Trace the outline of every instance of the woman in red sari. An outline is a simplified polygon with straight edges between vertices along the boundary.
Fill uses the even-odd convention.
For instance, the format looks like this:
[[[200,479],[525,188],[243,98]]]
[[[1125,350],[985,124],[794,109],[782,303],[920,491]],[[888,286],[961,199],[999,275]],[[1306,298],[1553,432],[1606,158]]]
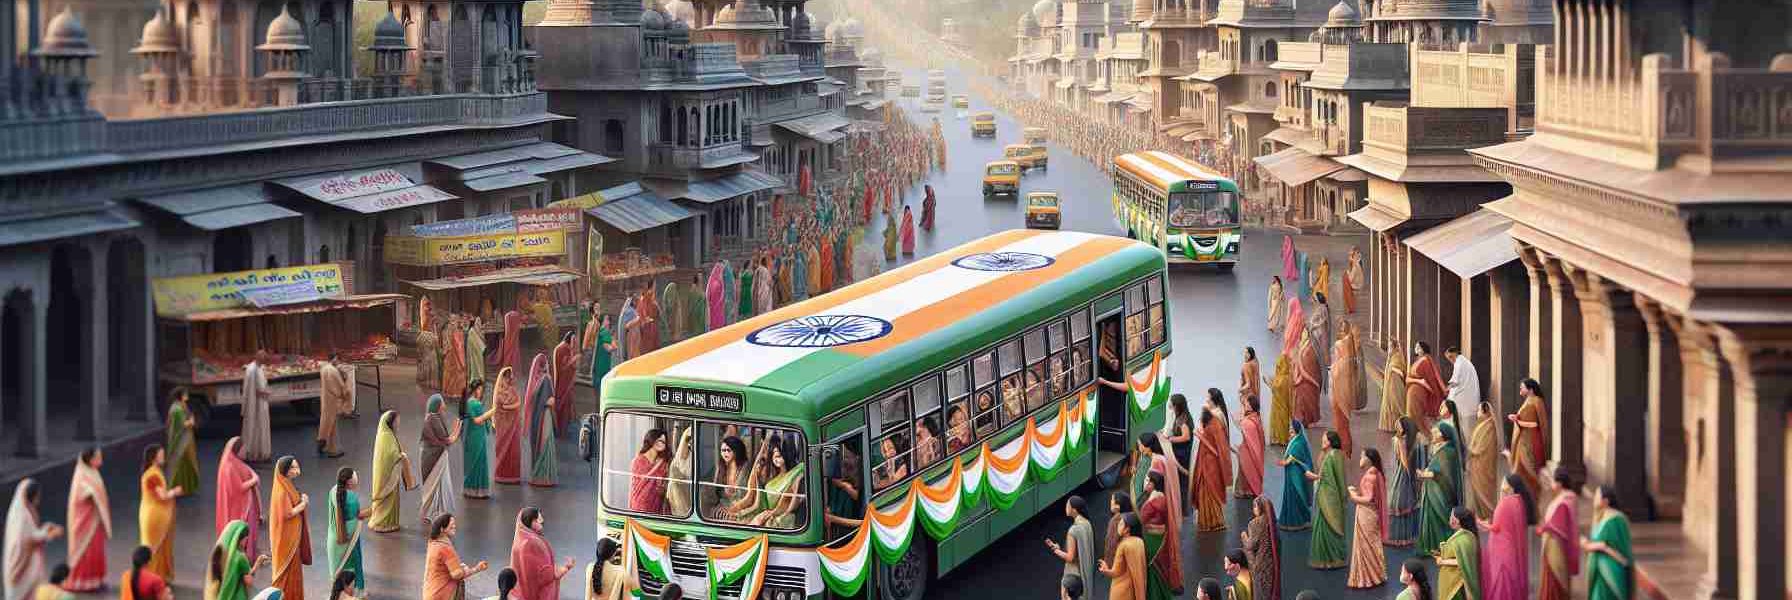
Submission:
[[[1541,572],[1538,595],[1539,600],[1570,600],[1573,580],[1580,570],[1576,506],[1579,499],[1573,479],[1564,472],[1558,470],[1553,477],[1552,485],[1554,497],[1544,512],[1544,521],[1536,529],[1541,541]]]
[[[1293,418],[1307,424],[1317,423],[1320,416],[1319,402],[1323,369],[1320,362],[1315,340],[1309,330],[1302,329],[1300,344],[1295,357],[1293,384],[1294,395]]]
[[[517,585],[511,596],[519,600],[558,600],[560,580],[572,570],[574,562],[569,557],[561,567],[555,564],[554,550],[544,534],[545,520],[540,510],[534,507],[526,507],[519,513],[510,554],[510,568],[517,574]]]
[[[259,477],[251,467],[241,459],[239,453],[240,437],[233,437],[227,441],[220,458],[215,489],[215,527],[220,537],[232,521],[240,520],[247,524],[261,523],[261,503],[259,491]],[[251,526],[246,531],[244,554],[253,554],[258,536],[258,527]]]
[[[1239,422],[1239,428],[1242,439],[1241,443],[1237,448],[1237,484],[1234,494],[1240,498],[1255,498],[1263,493],[1265,438],[1261,419],[1259,398],[1255,395],[1243,397],[1244,413]]]
[[[557,432],[565,432],[574,417],[573,391],[578,369],[579,356],[573,332],[567,332],[553,351],[553,372],[555,407],[555,426]]]
[[[922,216],[920,224],[921,228],[925,231],[932,231],[934,227],[936,203],[937,203],[935,192],[930,184],[924,186],[925,195],[922,205]]]
[[[515,485],[521,482],[521,443],[523,436],[521,413],[522,405],[516,388],[512,368],[507,365],[499,370],[494,388],[494,407],[495,439],[494,452],[495,462],[493,479],[499,483]]]
[[[109,500],[103,479],[98,470],[103,463],[103,453],[97,448],[90,448],[81,452],[71,480],[67,512],[69,523],[68,562],[71,567],[70,575],[63,585],[64,589],[74,592],[96,591],[104,587],[108,576],[105,547],[112,534]]]
[[[915,233],[914,218],[911,210],[909,206],[905,204],[903,208],[900,233],[902,250],[902,254],[906,256],[913,256],[915,249]]]
[[[1226,484],[1230,474],[1229,436],[1222,418],[1217,414],[1210,401],[1201,413],[1198,431],[1198,454],[1194,461],[1191,491],[1194,496],[1197,513],[1197,527],[1199,531],[1216,531],[1225,529],[1224,509]],[[1209,390],[1210,396],[1218,391]]]
[[[637,309],[640,325],[640,337],[639,350],[635,352],[634,356],[644,355],[659,348],[660,340],[660,323],[661,309],[651,285],[642,292]]]
[[[669,441],[664,430],[653,428],[645,433],[641,448],[631,463],[631,477],[629,499],[629,510],[650,514],[666,514],[666,492],[670,461]]]
[[[1430,431],[1433,420],[1444,397],[1445,389],[1440,372],[1431,354],[1430,346],[1424,341],[1415,342],[1415,358],[1407,374],[1406,383],[1406,397],[1407,415],[1413,419],[1421,432]]]
[[[501,368],[518,368],[519,364],[521,351],[520,344],[521,329],[524,317],[520,311],[512,310],[505,313],[503,319],[503,335],[496,353],[496,364]]]

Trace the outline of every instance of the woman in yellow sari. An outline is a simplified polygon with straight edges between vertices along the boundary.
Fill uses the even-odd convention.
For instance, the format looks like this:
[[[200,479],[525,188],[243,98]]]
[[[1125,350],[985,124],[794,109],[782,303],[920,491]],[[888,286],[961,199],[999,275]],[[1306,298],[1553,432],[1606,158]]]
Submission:
[[[1476,424],[1470,437],[1467,460],[1465,504],[1472,510],[1479,520],[1491,520],[1499,499],[1498,489],[1499,473],[1499,437],[1497,429],[1497,417],[1490,403],[1483,400],[1479,406]]]
[[[1398,421],[1405,416],[1406,362],[1404,352],[1397,339],[1390,336],[1386,343],[1386,362],[1382,379],[1382,393],[1380,399],[1379,417],[1377,428],[1383,432],[1394,433],[1398,431]]]
[[[372,470],[373,475],[369,506],[372,513],[368,527],[375,532],[385,533],[400,530],[400,498],[402,490],[414,487],[408,457],[400,445],[396,432],[398,424],[398,412],[388,410],[382,416],[377,429]]]
[[[1319,294],[1328,297],[1332,296],[1329,289],[1330,271],[1329,258],[1322,258],[1314,274],[1314,281],[1312,285],[1313,290]]]
[[[1274,376],[1270,383],[1272,396],[1267,427],[1270,443],[1279,446],[1286,446],[1291,436],[1293,389],[1291,360],[1288,352],[1282,352],[1277,359]]]
[[[153,556],[145,568],[161,577],[165,581],[172,584],[172,565],[175,500],[183,491],[179,486],[169,486],[164,470],[166,453],[160,444],[151,444],[145,451],[140,482],[139,527],[141,545],[150,548]]]

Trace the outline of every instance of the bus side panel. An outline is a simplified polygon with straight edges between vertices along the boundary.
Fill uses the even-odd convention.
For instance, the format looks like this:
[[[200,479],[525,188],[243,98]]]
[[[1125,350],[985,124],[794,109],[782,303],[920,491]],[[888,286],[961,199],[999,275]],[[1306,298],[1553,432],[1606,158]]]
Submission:
[[[1068,464],[1058,478],[1048,483],[1036,483],[1019,497],[1014,505],[1005,511],[997,511],[968,525],[962,525],[958,531],[939,544],[936,573],[942,578],[952,570],[967,563],[980,552],[1040,513],[1059,505],[1063,498],[1093,478],[1094,453],[1090,451]],[[976,512],[992,511],[985,499]]]
[[[1136,440],[1139,435],[1149,432],[1159,432],[1165,422],[1165,413],[1168,406],[1167,402],[1162,405],[1153,408],[1147,411],[1142,419],[1132,420],[1128,423],[1128,440]],[[1129,442],[1135,444],[1137,442]]]

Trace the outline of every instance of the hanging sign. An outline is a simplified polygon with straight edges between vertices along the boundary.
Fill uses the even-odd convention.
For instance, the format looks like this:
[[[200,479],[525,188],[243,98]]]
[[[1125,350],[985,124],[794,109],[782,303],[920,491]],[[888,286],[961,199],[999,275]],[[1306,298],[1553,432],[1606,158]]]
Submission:
[[[576,231],[582,223],[581,211],[575,206],[552,206],[544,208],[519,210],[511,213],[515,220],[515,231],[522,233],[531,233],[545,231]]]

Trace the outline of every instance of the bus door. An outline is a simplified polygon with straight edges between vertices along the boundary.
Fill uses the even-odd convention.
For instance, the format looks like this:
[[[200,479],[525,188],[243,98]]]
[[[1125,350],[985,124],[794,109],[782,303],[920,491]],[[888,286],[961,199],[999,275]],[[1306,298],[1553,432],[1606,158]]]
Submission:
[[[1117,462],[1124,459],[1129,448],[1126,399],[1124,392],[1102,385],[1096,386],[1097,392],[1099,424],[1097,446],[1099,453],[1096,468],[1098,473],[1104,471],[1109,465],[1110,460]],[[1129,376],[1120,357],[1124,355],[1120,345],[1122,312],[1118,308],[1097,318],[1096,323],[1098,333],[1097,366],[1097,377],[1108,381],[1129,382]]]

